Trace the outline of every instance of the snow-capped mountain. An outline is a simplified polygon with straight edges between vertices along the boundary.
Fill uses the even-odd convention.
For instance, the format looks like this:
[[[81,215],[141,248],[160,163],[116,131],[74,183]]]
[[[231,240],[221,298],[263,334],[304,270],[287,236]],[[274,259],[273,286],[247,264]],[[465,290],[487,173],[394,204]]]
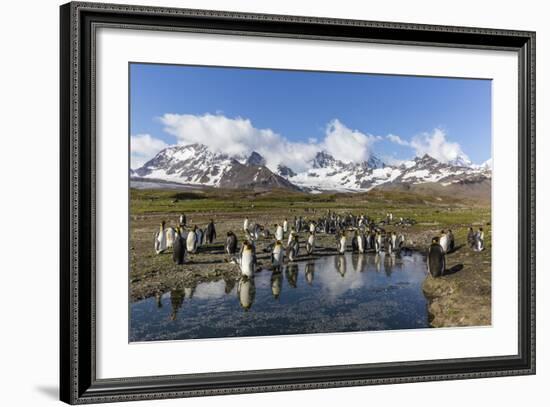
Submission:
[[[168,147],[160,152],[152,159],[134,171],[134,177],[163,180],[187,184],[192,184],[228,188],[282,188],[298,190],[299,188],[284,178],[274,173],[265,166],[265,161],[260,154],[253,152],[247,159],[240,161],[238,157],[234,157],[210,151],[206,146],[199,144]]]
[[[437,183],[446,186],[457,183],[476,183],[491,179],[491,165],[490,161],[478,166],[472,164],[462,157],[450,163],[441,162],[428,155],[396,165],[387,165],[373,154],[367,161],[359,163],[345,163],[336,159],[326,151],[320,151],[307,164],[307,171],[297,172],[283,164],[279,164],[273,171],[267,167],[265,159],[258,152],[253,152],[247,157],[234,157],[210,151],[206,146],[198,144],[183,146],[174,146],[166,148],[140,168],[130,173],[131,177],[163,180],[187,184],[203,185],[226,188],[280,188],[313,192],[330,191],[365,191],[379,186],[393,184],[410,184]]]

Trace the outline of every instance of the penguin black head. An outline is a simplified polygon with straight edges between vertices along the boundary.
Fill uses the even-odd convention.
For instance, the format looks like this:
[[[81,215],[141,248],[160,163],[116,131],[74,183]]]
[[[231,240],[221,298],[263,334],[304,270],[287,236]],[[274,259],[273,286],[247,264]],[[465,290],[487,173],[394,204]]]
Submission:
[[[433,237],[432,240],[432,244],[438,244],[439,242],[439,238],[437,237]]]

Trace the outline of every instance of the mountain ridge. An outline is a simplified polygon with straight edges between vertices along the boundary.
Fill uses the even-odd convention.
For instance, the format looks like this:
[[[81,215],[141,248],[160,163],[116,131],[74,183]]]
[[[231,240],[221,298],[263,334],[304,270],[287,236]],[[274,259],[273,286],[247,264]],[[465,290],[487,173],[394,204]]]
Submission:
[[[244,156],[233,157],[226,154],[213,152],[204,145],[197,144],[171,146],[164,149],[138,169],[130,170],[130,177],[157,179],[181,183],[226,188],[244,188],[261,189],[278,188],[315,193],[334,191],[361,192],[385,185],[437,183],[445,187],[449,185],[490,181],[492,172],[490,159],[481,165],[474,165],[460,158],[452,162],[446,163],[437,160],[428,154],[394,165],[388,165],[375,155],[371,155],[367,160],[359,163],[344,163],[326,151],[319,151],[307,164],[307,170],[297,172],[282,162],[274,169],[269,168],[264,157],[256,151]]]

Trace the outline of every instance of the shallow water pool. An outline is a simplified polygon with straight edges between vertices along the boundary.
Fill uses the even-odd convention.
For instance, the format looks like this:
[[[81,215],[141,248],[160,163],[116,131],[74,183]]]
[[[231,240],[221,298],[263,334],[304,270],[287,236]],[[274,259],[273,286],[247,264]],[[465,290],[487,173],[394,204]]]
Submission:
[[[383,254],[347,254],[343,255],[322,256],[310,261],[298,262],[287,265],[279,272],[263,270],[255,275],[254,279],[220,280],[174,290],[158,298],[150,298],[132,303],[130,307],[130,325],[129,338],[131,342],[141,341],[298,334],[423,328],[429,326],[426,300],[421,287],[427,274],[425,257],[417,253],[405,256]]]

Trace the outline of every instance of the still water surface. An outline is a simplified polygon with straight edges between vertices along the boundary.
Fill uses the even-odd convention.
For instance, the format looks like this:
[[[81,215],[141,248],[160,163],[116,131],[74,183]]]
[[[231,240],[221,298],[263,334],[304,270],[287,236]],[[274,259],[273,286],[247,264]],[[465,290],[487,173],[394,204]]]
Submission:
[[[225,280],[204,283],[166,293],[161,298],[150,298],[132,303],[130,309],[130,341],[175,340],[197,338],[209,338],[359,331],[423,328],[428,326],[427,302],[421,288],[427,273],[425,259],[422,255],[416,253],[406,256],[347,253],[343,256],[328,256],[305,262],[298,262],[284,267],[281,272],[275,273],[269,270],[263,270],[255,275],[255,279]]]

